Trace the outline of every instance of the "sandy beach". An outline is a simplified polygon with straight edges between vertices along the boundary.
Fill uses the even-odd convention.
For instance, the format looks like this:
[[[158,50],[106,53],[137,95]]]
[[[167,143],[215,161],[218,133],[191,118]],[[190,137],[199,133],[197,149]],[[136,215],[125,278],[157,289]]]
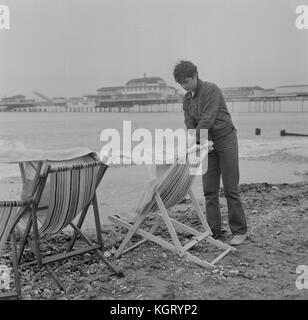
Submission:
[[[241,164],[241,178],[240,191],[248,223],[248,240],[234,253],[228,255],[219,262],[215,270],[207,270],[187,261],[168,251],[162,249],[155,244],[147,243],[114,261],[116,266],[124,270],[125,278],[109,277],[105,265],[90,254],[73,260],[54,264],[55,269],[67,286],[66,294],[59,290],[48,276],[46,271],[36,268],[23,268],[21,272],[23,299],[101,299],[106,300],[129,299],[285,299],[308,299],[307,290],[300,290],[295,286],[297,265],[307,265],[308,201],[308,188],[307,173],[299,163],[293,165],[264,161],[243,160]],[[113,254],[126,233],[124,229],[115,226],[108,222],[108,215],[113,214],[118,206],[134,207],[144,186],[146,175],[145,167],[129,166],[108,169],[98,189],[98,200],[102,225],[102,234],[106,247],[106,253],[113,261]],[[19,197],[21,190],[21,180],[17,177],[0,179],[0,194],[3,199],[12,200]],[[170,214],[185,221],[188,225],[194,221],[194,211],[189,200],[170,209]],[[61,235],[42,239],[42,247],[52,248],[56,251],[66,243],[67,235]],[[223,216],[223,223],[226,233],[224,241],[228,242],[231,238],[227,220],[227,205],[221,189],[221,208]],[[201,178],[197,177],[192,189],[203,207]],[[200,256],[214,252],[203,243],[194,248],[194,253]],[[84,228],[90,237],[93,233],[93,222],[91,213],[85,222]],[[1,264],[9,264],[9,250],[1,258]],[[166,229],[162,228],[158,232],[164,233]]]
[[[132,208],[137,204],[147,179],[146,169],[144,165],[137,166],[115,167],[110,166],[100,184],[97,193],[100,210],[101,224],[109,224],[108,216],[114,214],[115,211],[123,207]],[[308,182],[308,167],[306,163],[298,161],[291,163],[278,161],[252,160],[246,160],[242,159],[240,162],[240,183],[287,183]],[[0,179],[0,200],[20,200],[22,185],[21,177],[7,177]],[[202,192],[202,180],[200,176],[197,176],[193,184],[193,191],[202,204],[203,201]],[[85,220],[83,228],[90,232],[94,225],[91,213]]]
[[[214,270],[204,269],[152,243],[146,243],[113,262],[124,271],[124,278],[108,276],[109,272],[103,263],[90,254],[79,258],[54,264],[54,269],[68,288],[65,293],[58,289],[48,275],[46,271],[35,266],[22,269],[21,275],[23,299],[33,300],[50,299],[71,300],[78,299],[83,300],[94,299],[111,300],[126,299],[131,300],[158,299],[165,300],[182,299],[186,300],[229,299],[241,300],[246,299],[308,299],[307,290],[299,290],[296,286],[296,279],[300,276],[295,272],[298,266],[307,264],[308,202],[308,183],[280,184],[241,184],[240,189],[243,203],[247,217],[249,234],[247,241],[234,253],[228,255],[219,262]],[[103,225],[102,234],[109,258],[114,261],[112,254],[124,237],[125,230],[111,225]],[[195,215],[189,202],[175,206],[170,215],[182,220],[189,225],[193,223]],[[68,237],[64,235],[42,238],[42,247],[49,250],[59,250],[68,242]],[[213,248],[201,243],[192,252],[201,257],[213,253]],[[231,237],[227,224],[226,204],[222,200],[223,225],[227,231],[224,241],[228,242]],[[7,247],[6,253],[1,256],[0,264],[9,264],[9,252]],[[157,233],[165,234],[165,228],[160,228]],[[26,260],[32,255],[26,250]]]
[[[154,303],[176,307],[202,304],[196,315],[209,315],[207,300],[308,300],[308,50],[308,1],[249,1],[121,0],[67,1],[5,0],[0,6],[0,200],[1,204],[0,223],[1,246],[0,259],[0,300],[7,298],[14,289],[19,293],[17,263],[21,281],[21,300],[100,300],[98,315],[107,319],[152,317],[148,309],[143,313],[110,312],[110,300],[115,308],[127,303],[138,308]],[[157,188],[154,179],[149,180],[146,164],[170,163],[187,156],[187,148],[200,140],[201,156],[203,139],[213,140],[208,149],[213,155],[206,188],[208,201],[207,211],[203,191],[202,176],[188,177],[187,172],[196,168],[200,152],[188,157],[190,167],[177,167],[166,178]],[[215,315],[244,313],[242,305],[236,309],[214,307]],[[127,231],[127,224],[114,216],[121,216],[138,223]],[[221,235],[215,214],[219,205],[221,212]],[[218,177],[223,172],[226,191],[221,180],[217,204]],[[24,214],[33,218],[26,225],[20,216]],[[99,184],[95,184],[104,167],[109,164]],[[205,221],[208,217],[213,231],[213,239]],[[247,315],[259,311],[265,314],[265,309],[253,308]],[[128,232],[133,237],[121,246]],[[172,319],[175,312],[170,307],[168,314]],[[157,194],[157,190],[166,206],[166,211]],[[35,180],[35,196],[30,197]],[[116,256],[124,246],[124,255]],[[142,241],[140,234],[151,239]],[[237,190],[238,164],[240,177]],[[111,262],[119,272],[112,268],[107,260]],[[178,310],[188,320],[189,315]],[[150,212],[158,207],[161,212]],[[23,203],[6,203],[15,200]]]
[[[147,179],[146,166],[110,166],[98,187],[97,193],[103,237],[106,247],[106,254],[125,274],[124,278],[109,277],[105,266],[91,254],[54,264],[53,268],[68,288],[65,293],[58,289],[45,271],[34,267],[23,268],[21,274],[23,299],[75,299],[86,300],[91,299],[114,300],[124,299],[135,300],[160,299],[164,300],[183,299],[238,299],[308,299],[307,290],[300,290],[294,285],[297,278],[296,268],[301,265],[307,265],[307,222],[308,206],[307,202],[308,176],[308,140],[304,138],[281,138],[277,136],[282,125],[286,128],[291,116],[296,124],[301,123],[301,130],[305,132],[306,114],[267,114],[268,123],[262,127],[262,136],[254,136],[253,128],[259,125],[264,116],[256,114],[238,114],[234,115],[238,122],[239,130],[240,184],[240,193],[247,218],[249,239],[237,251],[224,257],[213,271],[207,270],[186,261],[154,244],[147,243],[115,261],[113,254],[126,233],[124,229],[115,226],[109,222],[108,217],[122,208],[135,208]],[[7,113],[2,121],[3,128],[0,154],[4,160],[8,154],[30,149],[49,150],[59,149],[66,150],[75,147],[85,146],[97,152],[100,150],[99,133],[106,126],[119,127],[127,114],[111,114],[99,117],[93,114],[71,114],[69,119],[66,115],[51,113],[47,117],[42,114],[19,114],[18,116]],[[0,200],[20,200],[22,185],[18,165],[1,162],[0,170]],[[134,114],[129,116],[133,118],[136,126],[177,128],[183,121],[181,113],[164,118],[159,115]],[[195,214],[189,201],[173,207],[170,213],[189,225],[194,223]],[[43,237],[42,242],[43,250],[58,252],[67,242],[68,238],[66,234],[53,237]],[[231,236],[227,221],[227,205],[221,189],[221,207],[226,235],[224,241],[229,242]],[[192,186],[194,192],[203,210],[204,202],[201,177],[197,176]],[[93,236],[94,221],[91,207],[82,229],[90,236]],[[213,253],[213,248],[208,248],[204,241],[194,249],[194,253],[201,256]],[[9,249],[0,257],[0,264],[10,265]],[[81,127],[92,128],[84,134],[79,133]],[[29,249],[24,256],[26,260],[33,257]],[[66,126],[62,127],[64,115],[66,119]],[[158,232],[165,234],[165,229],[161,228]],[[64,128],[58,131],[51,128]]]

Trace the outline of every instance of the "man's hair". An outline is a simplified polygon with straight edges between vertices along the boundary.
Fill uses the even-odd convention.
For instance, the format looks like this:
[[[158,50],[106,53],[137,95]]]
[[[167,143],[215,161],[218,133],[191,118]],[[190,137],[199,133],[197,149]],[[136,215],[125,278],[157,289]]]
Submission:
[[[192,62],[184,60],[181,60],[175,67],[173,73],[174,77],[176,82],[180,83],[184,81],[186,78],[190,77],[192,78],[196,73],[198,77],[198,75],[197,66],[192,63]]]

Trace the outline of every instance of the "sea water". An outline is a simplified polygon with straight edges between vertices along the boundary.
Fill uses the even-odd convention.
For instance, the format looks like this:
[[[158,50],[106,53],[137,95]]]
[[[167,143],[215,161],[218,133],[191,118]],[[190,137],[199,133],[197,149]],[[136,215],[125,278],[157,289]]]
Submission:
[[[123,121],[131,121],[132,132],[137,129],[144,128],[154,133],[155,129],[172,129],[185,128],[183,120],[183,113],[33,113],[1,113],[0,114],[0,160],[3,154],[24,148],[48,150],[55,149],[65,149],[79,147],[87,147],[99,153],[103,146],[100,137],[102,130],[115,128],[123,139]],[[308,113],[296,112],[265,113],[245,112],[231,112],[232,118],[238,132],[240,161],[247,160],[262,160],[280,163],[285,165],[292,164],[304,167],[308,164],[308,137],[281,137],[280,132],[283,128],[286,132],[308,134]],[[0,178],[5,177],[19,176],[19,171],[16,165],[0,163]],[[255,128],[261,129],[261,135],[255,136]]]

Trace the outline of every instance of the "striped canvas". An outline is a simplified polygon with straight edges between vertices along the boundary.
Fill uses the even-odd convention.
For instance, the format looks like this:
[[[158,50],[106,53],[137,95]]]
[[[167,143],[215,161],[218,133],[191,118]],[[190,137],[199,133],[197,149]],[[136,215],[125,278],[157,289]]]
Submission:
[[[187,194],[189,189],[194,181],[195,175],[192,175],[190,171],[191,168],[198,168],[200,165],[200,157],[188,156],[193,155],[196,151],[196,147],[189,150],[183,157],[187,160],[183,163],[183,158],[179,158],[174,164],[170,165],[169,169],[165,173],[157,182],[157,190],[164,204],[167,209],[175,205],[184,199]],[[159,210],[158,205],[153,197],[144,207],[135,209],[134,210],[139,213],[144,212],[154,212]],[[200,151],[205,155],[207,154],[207,146]],[[124,216],[128,209],[123,209]],[[153,192],[153,188],[149,188],[149,192]],[[122,212],[118,215],[122,216]]]
[[[20,206],[18,202],[10,201],[4,202],[6,201],[1,201],[0,204],[0,253],[3,249],[6,241],[18,216],[19,214]]]
[[[59,168],[51,169],[49,176],[50,176],[50,191],[48,209],[46,217],[42,225],[39,230],[40,234],[49,233],[57,233],[68,225],[89,203],[92,199],[97,186],[104,173],[106,168],[100,165],[88,164],[90,165],[75,166],[71,169],[67,169],[62,170]]]

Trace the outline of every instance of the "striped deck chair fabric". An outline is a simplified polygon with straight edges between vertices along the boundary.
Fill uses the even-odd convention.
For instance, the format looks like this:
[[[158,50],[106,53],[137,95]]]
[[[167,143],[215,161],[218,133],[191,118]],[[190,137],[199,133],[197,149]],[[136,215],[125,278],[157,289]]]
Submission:
[[[51,263],[78,255],[93,251],[107,266],[112,272],[118,276],[123,276],[123,273],[115,268],[111,262],[101,252],[104,248],[101,232],[100,220],[96,194],[96,190],[108,167],[109,166],[100,161],[91,161],[93,162],[61,166],[55,166],[51,167],[49,163],[40,163],[38,182],[34,182],[35,188],[33,196],[33,208],[24,231],[20,253],[18,258],[20,262],[26,241],[29,236],[32,227],[34,242],[34,247],[32,248],[36,257],[36,261],[40,267],[44,266],[60,289],[65,291],[65,287],[50,266]],[[65,252],[43,257],[40,245],[40,237],[49,234],[56,234],[60,232],[68,226],[72,227],[74,231],[68,244]],[[81,229],[88,210],[92,204],[97,238],[97,244],[90,240],[87,236]],[[47,181],[49,181],[49,195],[47,204],[45,198],[41,208],[41,198]],[[72,250],[78,235],[88,245],[74,250]],[[38,215],[40,208],[45,209],[45,214],[41,216]],[[24,264],[29,265],[35,263],[35,260]],[[78,223],[72,221],[78,217]]]
[[[27,210],[29,210],[30,201],[26,202],[14,201],[0,201],[0,255],[4,251],[5,245],[8,239],[11,238],[11,247],[15,279],[15,291],[10,290],[10,288],[3,288],[8,290],[4,293],[0,291],[0,299],[6,299],[14,297],[20,298],[21,294],[20,283],[18,270],[17,255],[17,251],[15,233],[14,229],[18,221]],[[7,285],[10,286],[9,282]]]
[[[21,201],[27,200],[30,194],[33,187],[34,179],[37,169],[38,163],[40,162],[34,161],[31,161],[20,164],[22,174],[23,182],[23,186],[21,194]],[[50,169],[61,167],[65,167],[70,166],[77,165],[81,163],[92,163],[99,160],[95,153],[90,153],[92,154],[85,155],[81,157],[68,160],[58,161],[46,161],[46,165],[50,165]],[[38,213],[38,222],[40,225],[46,216],[50,197],[50,176],[48,176],[45,185],[44,189],[40,198],[40,210]],[[30,215],[27,215],[22,218],[18,224],[18,230],[21,235],[26,227]]]
[[[186,195],[194,180],[195,176],[190,174],[190,168],[196,168],[199,164],[197,159],[193,164],[191,159],[190,162],[187,155],[187,160],[185,164],[183,164],[179,161],[172,165],[165,175],[161,177],[157,184],[157,191],[162,199],[166,208],[167,209],[175,205],[181,201]],[[147,209],[153,212],[159,210],[159,208],[155,199],[152,199],[151,203],[149,204]]]
[[[191,169],[194,173],[200,166],[202,157],[206,155],[206,145],[201,149],[199,154],[195,157],[198,148],[196,146],[188,150],[188,152],[180,157],[176,158],[173,164],[165,165],[157,165],[157,168],[164,167],[164,171],[156,180],[150,179],[146,183],[138,204],[135,208],[131,208],[121,207],[118,211],[117,215],[121,216],[128,220],[136,219],[137,214],[143,212],[154,212],[160,209],[154,197],[155,190],[161,197],[166,209],[170,208],[182,201],[187,194],[196,176],[197,175],[191,174]],[[149,167],[156,165],[150,165]]]
[[[1,201],[0,204],[0,253],[1,253],[9,236],[9,235],[16,220],[20,209],[20,204],[16,201]]]
[[[214,264],[231,251],[236,249],[218,240],[213,239],[211,230],[197,201],[191,189],[192,184],[201,165],[204,165],[204,161],[208,151],[208,144],[201,146],[194,146],[167,168],[163,175],[155,180],[152,179],[148,182],[137,207],[138,208],[123,209],[123,211],[109,217],[109,220],[126,228],[129,230],[126,236],[120,245],[115,255],[117,257],[126,252],[149,240],[155,242],[163,247],[175,252],[198,264],[203,267],[215,268]],[[167,210],[184,199],[188,193],[193,205],[203,227],[204,231],[202,232],[177,221],[169,217]],[[223,251],[220,255],[210,262],[200,259],[187,251],[204,239]],[[155,231],[161,222],[161,220],[165,223],[172,239],[172,243],[154,235]],[[158,212],[156,219],[150,231],[146,231],[140,227],[150,212]],[[176,229],[180,229],[193,235],[193,239],[189,243],[182,245],[176,233]],[[135,233],[144,239],[126,248],[130,240]]]
[[[50,190],[48,210],[42,225],[39,230],[40,234],[51,234],[56,233],[68,226],[93,198],[97,186],[106,169],[107,168],[100,165],[95,165],[99,163],[97,162],[80,165],[75,165],[50,169],[49,173],[50,179]]]

